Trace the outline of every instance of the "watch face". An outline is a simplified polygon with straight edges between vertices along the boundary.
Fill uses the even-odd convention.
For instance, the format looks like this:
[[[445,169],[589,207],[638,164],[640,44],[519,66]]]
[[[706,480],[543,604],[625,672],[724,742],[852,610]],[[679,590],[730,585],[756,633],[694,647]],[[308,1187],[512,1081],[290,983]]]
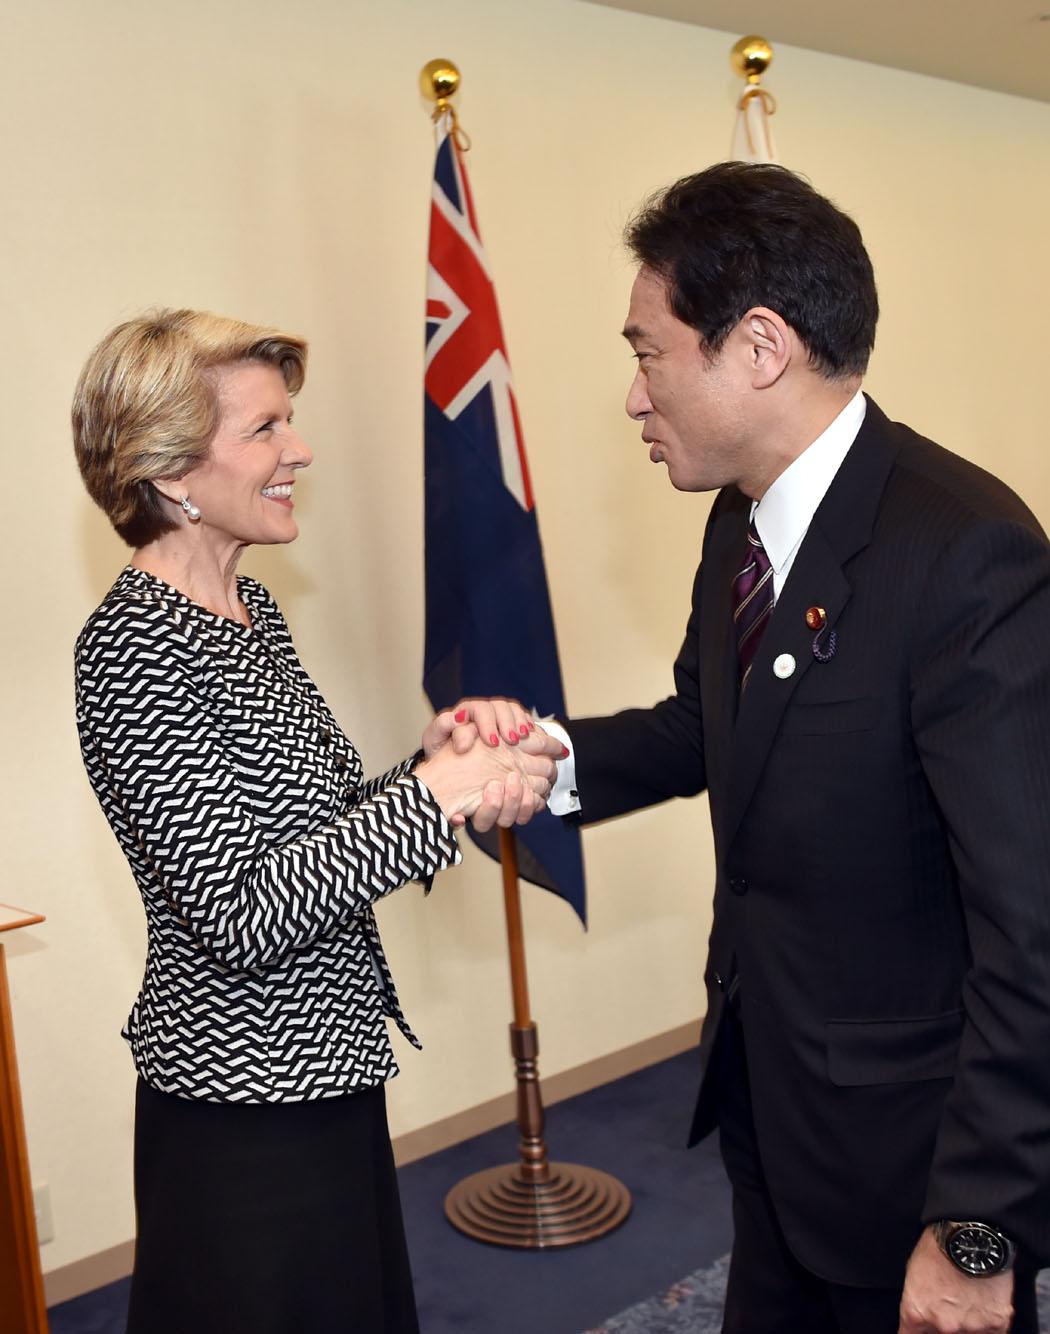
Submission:
[[[948,1239],[946,1249],[949,1256],[958,1268],[971,1275],[980,1276],[998,1273],[1005,1267],[1008,1258],[1007,1247],[1003,1239],[993,1229],[977,1224],[968,1224],[955,1229]]]

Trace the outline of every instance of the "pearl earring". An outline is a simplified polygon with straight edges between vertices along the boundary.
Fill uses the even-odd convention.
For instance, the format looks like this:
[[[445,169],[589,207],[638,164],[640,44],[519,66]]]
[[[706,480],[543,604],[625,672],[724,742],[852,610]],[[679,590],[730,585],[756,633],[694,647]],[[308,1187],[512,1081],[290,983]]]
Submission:
[[[181,502],[181,506],[191,523],[199,522],[201,515],[201,509],[192,503],[187,495]]]

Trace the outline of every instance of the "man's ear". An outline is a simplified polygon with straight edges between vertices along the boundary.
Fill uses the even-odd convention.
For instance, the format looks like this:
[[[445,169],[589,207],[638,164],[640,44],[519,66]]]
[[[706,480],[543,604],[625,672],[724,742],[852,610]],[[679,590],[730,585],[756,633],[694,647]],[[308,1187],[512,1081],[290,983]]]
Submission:
[[[749,310],[742,319],[739,327],[744,338],[754,388],[769,388],[784,374],[791,362],[795,340],[788,325],[781,316],[769,308],[756,307]]]

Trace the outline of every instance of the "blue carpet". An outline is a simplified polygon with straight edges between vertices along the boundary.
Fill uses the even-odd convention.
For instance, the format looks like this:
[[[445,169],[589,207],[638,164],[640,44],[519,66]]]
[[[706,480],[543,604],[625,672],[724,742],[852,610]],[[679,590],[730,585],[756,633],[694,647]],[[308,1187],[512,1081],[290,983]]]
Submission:
[[[696,1270],[666,1290],[635,1305],[590,1330],[584,1334],[720,1334],[723,1302],[729,1264],[728,1255],[706,1268]],[[1050,1334],[1050,1271],[1043,1271],[1037,1282],[1040,1317],[1040,1334]]]
[[[718,1334],[731,1236],[729,1194],[713,1138],[690,1152],[683,1148],[697,1080],[696,1057],[691,1052],[547,1109],[547,1140],[554,1160],[583,1163],[617,1175],[632,1192],[635,1206],[624,1226],[601,1241],[559,1252],[517,1252],[471,1242],[448,1225],[442,1211],[443,1196],[463,1176],[516,1159],[516,1128],[502,1128],[400,1169],[399,1178],[423,1334],[669,1334]],[[129,1281],[125,1280],[50,1309],[51,1334],[123,1334]],[[1050,1270],[1042,1276],[1040,1290],[1044,1334],[1050,1334]]]
[[[50,1334],[124,1334],[130,1279],[124,1279],[52,1307],[48,1311]]]
[[[664,1291],[633,1306],[590,1330],[585,1334],[720,1334],[724,1298],[730,1258],[726,1255],[707,1268],[697,1270]]]

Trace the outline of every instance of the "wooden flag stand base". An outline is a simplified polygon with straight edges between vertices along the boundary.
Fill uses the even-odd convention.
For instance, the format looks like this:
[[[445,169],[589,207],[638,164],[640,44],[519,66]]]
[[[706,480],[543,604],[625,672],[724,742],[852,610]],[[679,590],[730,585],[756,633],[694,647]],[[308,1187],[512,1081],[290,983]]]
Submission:
[[[512,1248],[543,1249],[571,1246],[599,1238],[622,1224],[631,1210],[631,1194],[617,1179],[593,1168],[549,1161],[544,1136],[544,1113],[537,1070],[538,1034],[530,1015],[515,838],[511,831],[500,829],[500,843],[515,1019],[509,1030],[517,1083],[517,1122],[521,1134],[518,1163],[494,1168],[467,1177],[450,1190],[445,1201],[446,1218],[460,1231],[477,1240]]]

